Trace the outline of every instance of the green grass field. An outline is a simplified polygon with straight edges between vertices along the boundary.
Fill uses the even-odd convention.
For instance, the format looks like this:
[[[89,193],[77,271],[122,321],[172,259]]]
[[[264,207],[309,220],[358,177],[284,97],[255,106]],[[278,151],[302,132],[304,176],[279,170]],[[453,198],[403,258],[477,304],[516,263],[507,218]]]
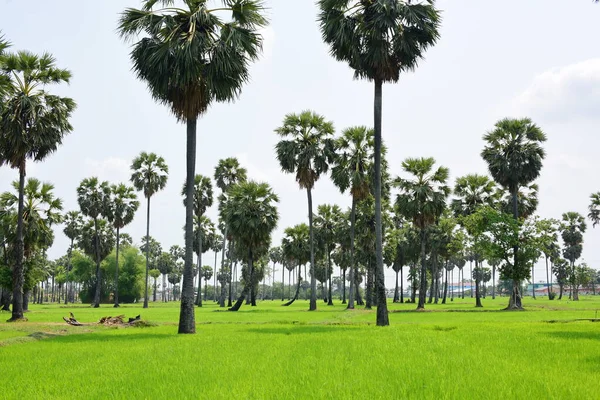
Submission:
[[[124,306],[118,312],[132,317],[138,314],[157,326],[120,328],[95,326],[69,327],[62,320],[71,310],[80,322],[95,322],[103,316],[116,314],[108,305],[98,310],[83,306],[30,306],[29,322],[16,324],[0,323],[0,369],[3,379],[2,399],[164,399],[452,399],[576,399],[600,399],[600,323],[572,320],[595,318],[600,306],[600,298],[585,297],[578,302],[525,299],[526,312],[500,312],[507,299],[484,299],[484,309],[475,311],[471,298],[442,305],[428,305],[429,312],[412,312],[414,305],[390,304],[390,327],[374,327],[375,311],[355,310],[349,313],[339,302],[332,308],[320,303],[318,312],[307,312],[308,302],[297,302],[291,307],[282,307],[279,301],[262,301],[257,307],[243,306],[238,313],[224,312],[210,301],[196,313],[197,335],[177,335],[178,303],[154,304],[147,311],[138,306]],[[9,314],[0,314],[2,322]]]

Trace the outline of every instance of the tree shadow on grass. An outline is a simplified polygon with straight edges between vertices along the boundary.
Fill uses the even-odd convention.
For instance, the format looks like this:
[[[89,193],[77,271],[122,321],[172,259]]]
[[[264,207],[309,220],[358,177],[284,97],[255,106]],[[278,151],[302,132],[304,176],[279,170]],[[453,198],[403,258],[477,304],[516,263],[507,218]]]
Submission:
[[[176,334],[142,332],[138,332],[127,334],[113,334],[102,332],[90,332],[92,333],[70,334],[72,335],[57,336],[52,338],[53,341],[64,343],[66,344],[71,343],[96,342],[114,342],[138,340],[159,340],[172,339]]]
[[[558,338],[568,340],[578,339],[585,340],[593,340],[600,341],[600,332],[580,332],[558,331],[551,332],[547,332],[548,335]]]

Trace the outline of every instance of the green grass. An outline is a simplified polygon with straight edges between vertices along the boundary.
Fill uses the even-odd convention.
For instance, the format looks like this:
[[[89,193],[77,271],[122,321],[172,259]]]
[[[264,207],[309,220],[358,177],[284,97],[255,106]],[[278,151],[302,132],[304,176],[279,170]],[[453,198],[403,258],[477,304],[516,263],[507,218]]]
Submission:
[[[125,306],[117,311],[107,306],[99,309],[80,306],[32,306],[28,322],[15,324],[0,323],[0,366],[4,384],[2,399],[44,399],[67,398],[112,399],[321,399],[353,398],[386,399],[408,398],[421,399],[519,398],[536,399],[600,398],[597,384],[600,361],[600,323],[585,321],[550,323],[544,321],[594,318],[600,307],[600,298],[585,297],[578,302],[525,299],[526,312],[503,312],[507,299],[484,299],[484,310],[475,311],[472,299],[458,300],[445,305],[428,305],[429,312],[412,312],[413,304],[390,304],[390,328],[374,327],[375,311],[356,310],[348,313],[339,302],[332,308],[320,303],[318,312],[307,312],[307,302],[299,302],[290,307],[281,307],[279,302],[264,301],[255,308],[244,305],[239,313],[223,312],[210,301],[196,313],[197,335],[177,335],[178,304],[154,304],[146,311],[139,306]],[[82,322],[93,322],[106,315],[124,314],[128,317],[138,315],[158,326],[141,328],[71,327],[61,322],[70,310]],[[2,322],[9,314],[0,314]]]

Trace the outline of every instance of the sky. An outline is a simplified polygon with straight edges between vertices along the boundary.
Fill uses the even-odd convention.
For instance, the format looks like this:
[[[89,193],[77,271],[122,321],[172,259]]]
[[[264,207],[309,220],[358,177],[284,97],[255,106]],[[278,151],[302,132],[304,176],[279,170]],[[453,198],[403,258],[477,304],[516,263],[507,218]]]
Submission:
[[[547,154],[541,174],[538,213],[543,218],[559,218],[567,210],[587,215],[590,193],[600,191],[600,161],[597,152],[600,117],[600,7],[587,0],[532,0],[478,1],[438,0],[437,5],[443,16],[439,42],[429,50],[415,71],[403,75],[398,83],[383,86],[383,138],[389,150],[388,159],[392,175],[402,175],[401,164],[406,157],[431,157],[450,169],[451,180],[468,173],[486,174],[487,167],[479,155],[484,145],[482,137],[501,118],[531,117],[549,137],[544,146]],[[64,200],[65,211],[78,209],[75,190],[81,180],[92,175],[114,183],[129,182],[131,161],[142,151],[153,152],[164,157],[170,169],[167,187],[152,198],[150,233],[167,249],[174,244],[183,245],[184,210],[179,193],[185,177],[185,126],[178,123],[166,107],[153,102],[144,83],[135,78],[129,57],[131,43],[123,42],[116,33],[117,19],[125,7],[140,7],[140,0],[105,0],[99,3],[79,0],[34,1],[0,0],[0,30],[13,44],[13,49],[53,53],[59,66],[73,71],[72,83],[52,88],[52,92],[75,99],[78,106],[72,117],[73,130],[56,153],[43,162],[28,165],[28,175],[55,184],[55,194]],[[278,139],[273,130],[282,124],[284,115],[310,109],[333,121],[337,131],[356,125],[373,125],[373,87],[369,82],[353,80],[353,72],[344,64],[333,60],[321,39],[314,0],[265,0],[271,25],[262,31],[265,39],[263,57],[251,67],[251,80],[235,103],[214,104],[198,122],[196,173],[212,176],[218,160],[234,155],[247,170],[251,179],[268,182],[279,196],[280,221],[272,242],[280,242],[284,228],[307,221],[306,193],[298,188],[293,175],[282,174],[273,150]],[[326,175],[317,182],[313,195],[313,204],[335,203],[347,208],[350,203],[349,195],[341,195]],[[588,224],[582,258],[593,268],[600,269],[600,230]],[[143,201],[132,224],[123,229],[139,244],[145,232],[145,205]],[[53,259],[66,253],[68,241],[58,226],[54,244],[48,253]],[[10,190],[10,182],[19,178],[16,171],[0,166],[0,192]],[[535,282],[546,276],[542,261],[535,267]],[[393,287],[394,272],[386,269],[386,287]],[[216,221],[216,204],[206,214]]]

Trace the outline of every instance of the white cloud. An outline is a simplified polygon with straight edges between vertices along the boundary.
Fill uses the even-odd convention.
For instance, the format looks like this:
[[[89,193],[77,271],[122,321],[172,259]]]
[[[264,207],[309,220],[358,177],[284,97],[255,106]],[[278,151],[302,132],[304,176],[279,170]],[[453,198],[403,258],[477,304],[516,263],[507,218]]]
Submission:
[[[95,176],[102,180],[107,180],[115,183],[128,181],[130,176],[130,162],[120,158],[110,157],[102,160],[98,160],[87,158],[84,161],[86,172],[86,176]]]
[[[558,121],[570,120],[575,117],[590,118],[598,118],[600,106],[600,58],[595,58],[582,62],[548,70],[536,76],[530,86],[514,100],[513,106],[517,111]]]

